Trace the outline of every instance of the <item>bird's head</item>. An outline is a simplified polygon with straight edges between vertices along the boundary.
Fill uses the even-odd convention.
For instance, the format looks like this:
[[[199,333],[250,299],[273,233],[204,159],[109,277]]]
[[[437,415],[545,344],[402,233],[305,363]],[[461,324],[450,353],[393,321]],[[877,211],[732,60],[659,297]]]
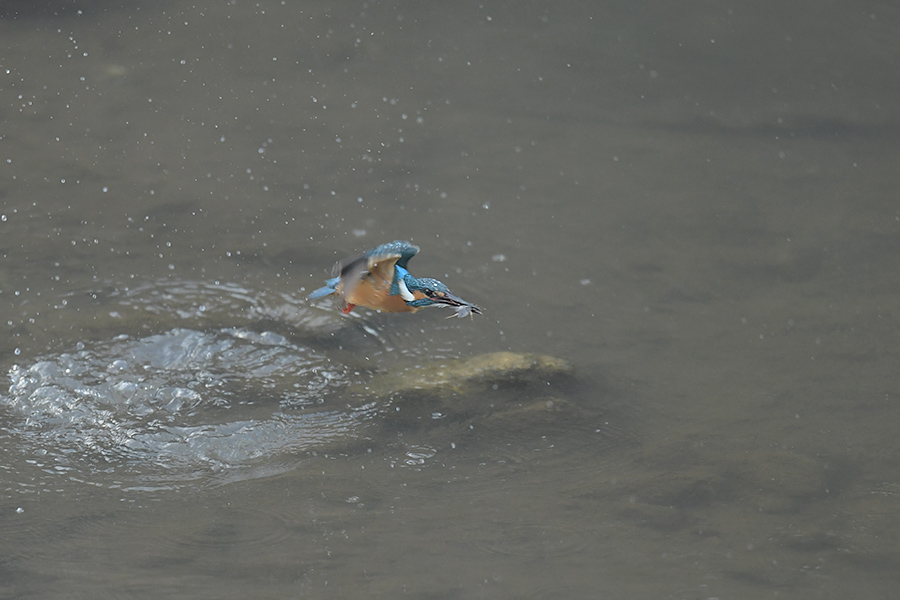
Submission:
[[[456,313],[447,318],[455,316],[462,317],[472,314],[482,314],[481,308],[453,294],[443,282],[432,278],[417,278],[405,271],[398,274],[396,283],[398,293],[411,308],[422,308],[430,306],[449,306],[456,309]]]

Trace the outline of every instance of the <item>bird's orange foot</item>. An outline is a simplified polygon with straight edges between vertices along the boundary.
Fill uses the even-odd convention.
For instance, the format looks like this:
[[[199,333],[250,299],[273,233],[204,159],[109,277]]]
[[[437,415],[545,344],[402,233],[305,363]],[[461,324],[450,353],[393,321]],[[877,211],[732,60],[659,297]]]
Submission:
[[[342,313],[345,314],[349,314],[356,305],[351,303],[345,303],[345,304],[342,309]]]

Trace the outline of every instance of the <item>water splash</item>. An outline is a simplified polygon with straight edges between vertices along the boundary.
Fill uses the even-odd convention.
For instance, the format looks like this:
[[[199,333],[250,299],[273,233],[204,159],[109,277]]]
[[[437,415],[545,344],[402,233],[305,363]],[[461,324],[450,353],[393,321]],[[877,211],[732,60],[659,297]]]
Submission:
[[[258,332],[241,328],[226,328],[210,331],[176,328],[163,333],[144,337],[123,336],[54,355],[44,356],[31,364],[12,366],[8,394],[0,399],[12,415],[7,432],[22,439],[21,447],[33,454],[35,464],[47,473],[69,473],[74,477],[89,477],[101,473],[138,475],[139,480],[192,479],[209,472],[248,467],[260,457],[322,448],[351,437],[368,409],[329,409],[328,397],[347,386],[347,368],[332,363],[326,356],[274,332]]]

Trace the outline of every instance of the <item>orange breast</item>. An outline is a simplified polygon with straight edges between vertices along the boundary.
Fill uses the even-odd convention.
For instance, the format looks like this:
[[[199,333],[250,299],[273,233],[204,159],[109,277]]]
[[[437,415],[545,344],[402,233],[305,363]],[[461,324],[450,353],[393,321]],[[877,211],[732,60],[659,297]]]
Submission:
[[[359,282],[350,293],[345,297],[345,301],[360,306],[385,312],[413,312],[418,309],[408,306],[400,296],[393,296],[389,294],[389,283],[380,278],[370,276]]]

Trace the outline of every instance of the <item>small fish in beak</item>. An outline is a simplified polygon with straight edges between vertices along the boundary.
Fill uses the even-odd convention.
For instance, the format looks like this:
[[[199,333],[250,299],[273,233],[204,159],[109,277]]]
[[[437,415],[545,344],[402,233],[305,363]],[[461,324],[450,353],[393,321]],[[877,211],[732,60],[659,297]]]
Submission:
[[[442,307],[449,306],[455,308],[455,313],[446,318],[451,318],[455,317],[462,318],[476,314],[482,314],[481,308],[449,292],[439,292],[430,296],[431,300]]]

